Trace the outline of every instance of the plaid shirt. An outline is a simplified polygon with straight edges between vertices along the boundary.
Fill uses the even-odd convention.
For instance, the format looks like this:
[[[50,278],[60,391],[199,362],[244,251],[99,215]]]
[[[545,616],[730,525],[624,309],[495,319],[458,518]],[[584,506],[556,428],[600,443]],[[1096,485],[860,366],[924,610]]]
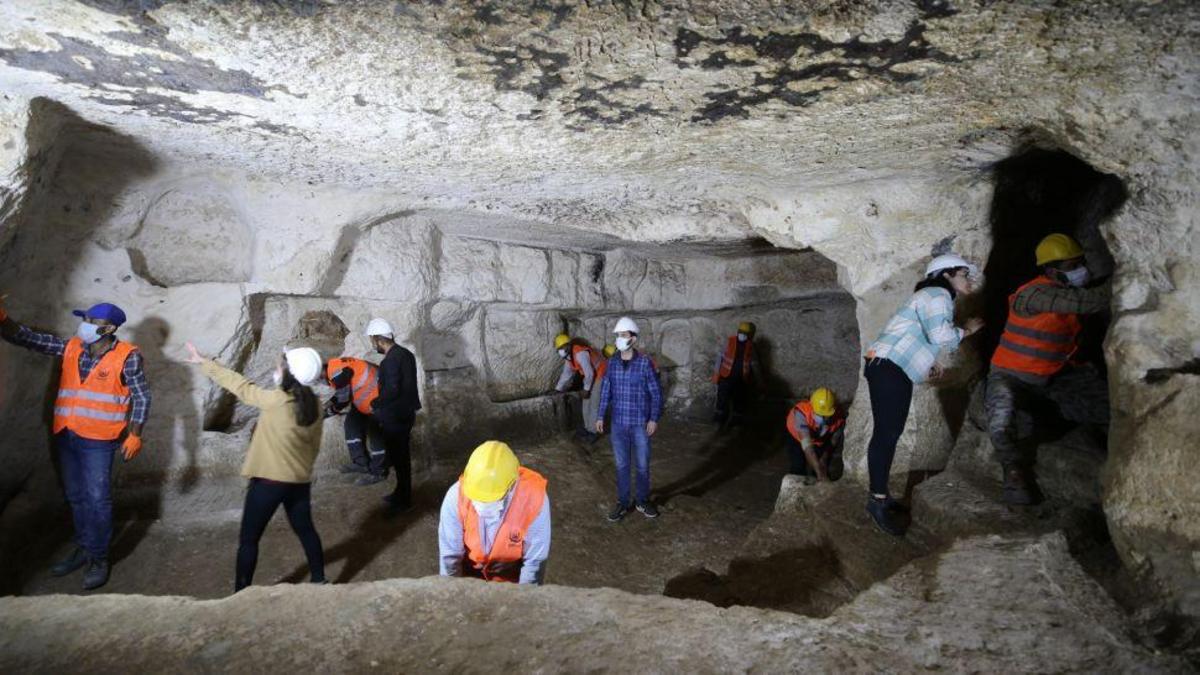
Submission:
[[[929,287],[916,292],[904,306],[894,314],[867,353],[867,358],[886,358],[901,368],[913,383],[924,382],[941,349],[956,350],[965,332],[953,325],[954,303],[948,290],[937,287]]]
[[[1013,311],[1022,316],[1032,316],[1042,313],[1081,314],[1090,314],[1106,311],[1109,307],[1112,289],[1106,284],[1092,289],[1072,287],[1059,284],[1049,285],[1030,286],[1018,294],[1013,301]]]
[[[131,406],[130,422],[137,424],[144,424],[148,418],[151,401],[151,397],[143,366],[143,358],[139,351],[135,350],[129,355],[123,366],[122,376],[124,384],[130,388]],[[67,341],[53,335],[36,332],[22,325],[15,336],[10,341],[14,344],[41,353],[54,356],[63,356]],[[86,378],[101,357],[92,357],[88,349],[82,349],[78,364],[81,378]]]
[[[602,381],[597,419],[603,420],[607,412],[612,409],[612,427],[644,425],[648,421],[658,421],[662,414],[663,402],[659,381],[650,358],[638,351],[631,360],[623,361],[618,353],[609,359],[605,376]]]

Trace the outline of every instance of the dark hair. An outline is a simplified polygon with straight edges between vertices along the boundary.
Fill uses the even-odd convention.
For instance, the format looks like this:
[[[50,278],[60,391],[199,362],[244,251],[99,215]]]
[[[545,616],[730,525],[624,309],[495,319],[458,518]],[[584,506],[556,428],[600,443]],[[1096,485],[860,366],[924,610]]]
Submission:
[[[952,268],[945,268],[937,271],[934,275],[924,278],[917,283],[914,288],[914,293],[926,288],[935,287],[946,289],[950,294],[952,299],[956,298],[957,293],[948,279],[944,275],[948,273],[952,275],[957,274],[959,270],[968,269],[964,267],[956,267]]]
[[[320,413],[320,408],[317,397],[310,387],[300,384],[286,367],[284,367],[282,380],[280,385],[282,390],[294,396],[295,402],[295,417],[298,424],[303,427],[307,427],[316,422]]]

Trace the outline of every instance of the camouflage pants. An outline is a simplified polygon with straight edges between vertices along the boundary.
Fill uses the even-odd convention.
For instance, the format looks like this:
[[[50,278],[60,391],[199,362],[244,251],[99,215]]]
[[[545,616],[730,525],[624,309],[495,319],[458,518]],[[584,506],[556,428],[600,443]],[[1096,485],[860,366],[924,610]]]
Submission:
[[[1034,442],[1034,409],[1055,405],[1058,413],[1068,421],[1107,428],[1110,413],[1107,382],[1093,366],[1068,367],[1043,384],[1039,385],[1026,382],[1008,373],[993,371],[988,375],[985,402],[988,419],[988,432],[998,460],[1003,464],[1014,463],[1032,465],[1036,459],[1036,446]]]

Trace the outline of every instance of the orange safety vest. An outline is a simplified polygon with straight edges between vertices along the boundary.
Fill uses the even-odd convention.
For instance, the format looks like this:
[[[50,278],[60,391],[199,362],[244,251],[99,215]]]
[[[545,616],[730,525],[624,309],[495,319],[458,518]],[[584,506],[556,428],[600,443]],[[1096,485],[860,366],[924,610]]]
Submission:
[[[845,416],[836,412],[827,423],[827,434],[825,438],[815,436],[818,426],[815,420],[815,415],[810,400],[805,400],[798,403],[789,411],[786,422],[787,430],[798,443],[802,442],[799,430],[795,424],[795,412],[800,412],[803,416],[810,431],[810,439],[815,447],[822,447],[828,438],[845,424]]]
[[[345,368],[351,369],[352,373],[351,382],[352,398],[355,408],[364,414],[368,415],[372,413],[371,404],[379,394],[379,384],[378,367],[364,360],[343,357],[331,359],[327,366],[326,375],[329,382],[333,387],[333,378]]]
[[[593,389],[597,389],[598,383],[602,381],[606,373],[609,361],[604,357],[596,367],[595,371]]]
[[[55,404],[52,430],[55,434],[67,429],[84,438],[104,441],[115,440],[124,432],[131,407],[130,389],[122,381],[122,373],[126,359],[137,349],[135,345],[118,341],[93,367],[84,381],[80,376],[79,359],[84,347],[82,340],[76,336],[68,341],[64,350],[59,388]]]
[[[545,500],[547,480],[537,472],[521,467],[518,474],[517,485],[489,551],[482,550],[478,516],[471,501],[459,490],[458,515],[464,529],[465,561],[476,574],[489,581],[518,582],[521,565],[524,555],[524,545],[525,533],[539,514]]]
[[[591,363],[594,371],[600,358],[599,352],[590,346],[579,344],[573,344],[571,348],[571,354],[568,362],[572,370],[582,374],[582,369],[578,364],[576,359],[579,352],[584,351],[588,352]]]
[[[1028,317],[1019,316],[1012,308],[1016,296],[1027,288],[1056,283],[1045,276],[1039,276],[1016,290],[1009,298],[1009,311],[1005,328],[990,363],[996,368],[1039,376],[1053,375],[1063,368],[1077,349],[1077,338],[1083,326],[1076,314],[1047,312]]]
[[[722,356],[721,364],[718,373],[713,375],[712,380],[715,383],[731,375],[735,359],[738,342],[736,336],[729,337],[725,351]],[[751,360],[753,348],[753,340],[748,338],[745,343],[745,350],[743,356],[743,362],[742,375],[744,380],[749,380],[751,375]]]

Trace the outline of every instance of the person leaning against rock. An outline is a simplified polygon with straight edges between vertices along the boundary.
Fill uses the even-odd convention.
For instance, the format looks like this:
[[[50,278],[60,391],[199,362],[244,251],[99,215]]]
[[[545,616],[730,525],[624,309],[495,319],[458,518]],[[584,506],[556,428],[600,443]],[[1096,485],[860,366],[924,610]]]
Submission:
[[[0,298],[0,334],[10,343],[44,354],[63,357],[52,427],[66,500],[71,507],[76,545],[68,556],[51,567],[51,575],[63,576],[87,565],[83,581],[83,590],[91,590],[106,584],[110,570],[108,555],[113,533],[111,486],[112,460],[119,447],[126,462],[134,458],[142,448],[141,433],[149,413],[151,398],[141,354],[135,345],[118,340],[114,334],[127,319],[120,307],[107,303],[98,304],[85,311],[75,310],[74,314],[82,319],[75,336],[68,340],[34,331],[9,318]]]
[[[905,535],[905,528],[896,515],[902,507],[888,495],[888,479],[897,444],[905,427],[912,399],[914,384],[923,382],[940,371],[936,363],[939,352],[956,350],[963,338],[980,330],[984,325],[982,319],[971,318],[963,329],[954,326],[954,301],[957,295],[971,292],[976,268],[961,257],[951,254],[936,257],[927,265],[924,278],[916,284],[913,295],[890,319],[865,356],[864,374],[868,383],[874,427],[868,448],[870,491],[866,509],[875,524],[886,533],[897,536]]]
[[[321,356],[311,348],[289,349],[281,358],[273,374],[276,389],[259,387],[237,372],[225,368],[204,357],[188,342],[189,362],[200,365],[202,372],[245,404],[260,410],[241,474],[249,478],[240,529],[235,578],[235,593],[251,584],[257,562],[259,541],[276,510],[282,503],[289,523],[303,546],[313,583],[325,583],[322,543],[313,523],[311,511],[311,485],[314,463],[320,447],[323,421],[320,403],[310,387],[321,377]]]

